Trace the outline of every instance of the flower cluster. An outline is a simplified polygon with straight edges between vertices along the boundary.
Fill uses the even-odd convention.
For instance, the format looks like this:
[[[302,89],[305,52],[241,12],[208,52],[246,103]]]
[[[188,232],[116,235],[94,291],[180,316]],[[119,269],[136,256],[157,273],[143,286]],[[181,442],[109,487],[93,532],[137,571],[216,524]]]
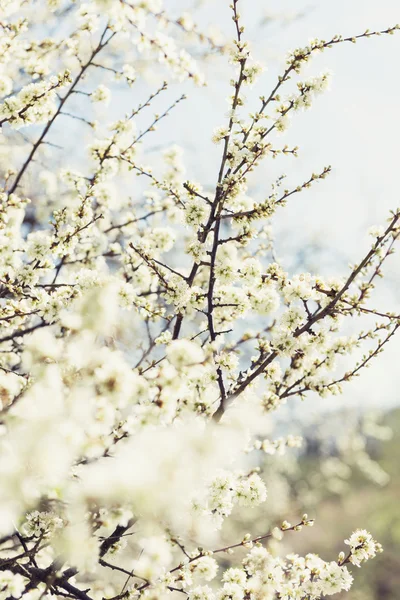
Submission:
[[[26,86],[17,94],[5,99],[0,106],[0,125],[9,122],[14,128],[18,128],[42,122],[47,122],[52,117],[56,110],[56,89],[61,88],[71,83],[71,75],[69,69],[57,76],[53,76],[47,82],[31,83]],[[11,90],[6,88],[6,93]]]
[[[382,546],[374,540],[371,534],[365,530],[356,530],[347,541],[346,539],[344,543],[350,546],[350,552],[348,561],[357,566],[360,567],[362,562],[366,561],[376,556],[377,553],[382,552]]]

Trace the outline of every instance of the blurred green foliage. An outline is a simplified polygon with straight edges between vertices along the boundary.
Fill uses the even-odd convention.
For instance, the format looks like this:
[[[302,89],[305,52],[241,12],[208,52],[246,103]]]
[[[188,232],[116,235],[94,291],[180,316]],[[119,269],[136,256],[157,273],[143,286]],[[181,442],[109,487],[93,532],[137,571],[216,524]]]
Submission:
[[[334,597],[350,600],[400,600],[400,410],[393,410],[385,416],[384,423],[390,426],[394,434],[392,439],[378,444],[374,451],[374,457],[390,476],[390,482],[382,488],[356,475],[352,477],[347,492],[342,495],[330,495],[320,502],[313,515],[316,519],[315,528],[305,530],[291,539],[290,544],[296,552],[303,553],[311,549],[326,559],[335,559],[339,551],[346,549],[338,543],[347,537],[356,528],[367,528],[384,547],[384,552],[362,568],[352,567],[351,570],[355,580],[352,590],[345,594]]]

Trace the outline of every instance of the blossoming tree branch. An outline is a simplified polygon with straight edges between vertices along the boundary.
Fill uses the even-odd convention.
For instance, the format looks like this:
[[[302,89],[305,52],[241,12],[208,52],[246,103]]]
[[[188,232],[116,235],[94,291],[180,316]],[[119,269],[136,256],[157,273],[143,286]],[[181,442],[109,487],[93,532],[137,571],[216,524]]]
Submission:
[[[373,361],[399,329],[400,315],[371,305],[371,293],[400,234],[399,208],[372,232],[372,243],[340,278],[324,278],[315,273],[287,273],[276,257],[270,233],[270,217],[294,201],[293,197],[328,177],[329,165],[291,189],[283,189],[283,178],[266,183],[264,197],[253,197],[249,181],[258,164],[299,152],[282,144],[282,135],[298,111],[308,109],[329,84],[328,72],[302,79],[303,67],[324,50],[395,33],[399,26],[326,40],[314,39],[289,53],[279,79],[260,95],[258,109],[249,115],[244,95],[247,86],[256,84],[263,66],[253,60],[240,13],[240,0],[231,5],[233,41],[224,42],[200,28],[190,14],[169,14],[159,0],[2,0],[0,10],[0,123],[1,127],[0,282],[0,599],[156,600],[184,594],[191,600],[314,600],[351,588],[351,567],[358,567],[382,549],[367,530],[351,531],[339,556],[281,555],[272,544],[314,523],[306,514],[293,524],[283,521],[255,536],[245,532],[226,546],[219,543],[221,526],[228,526],[234,507],[268,506],[268,483],[259,476],[264,455],[298,446],[301,440],[293,436],[274,441],[265,434],[265,425],[288,398],[298,401],[310,393],[324,397],[337,394]],[[145,163],[143,149],[166,116],[181,109],[182,94],[155,115],[152,106],[186,79],[203,86],[202,59],[222,54],[232,89],[228,114],[210,137],[220,148],[220,160],[204,183],[186,177],[180,149],[172,144],[152,167]],[[129,113],[118,113],[118,103],[96,123],[96,109],[131,89]],[[164,82],[142,99],[140,82],[150,70],[161,74]],[[348,322],[360,324],[358,333],[348,334]]]

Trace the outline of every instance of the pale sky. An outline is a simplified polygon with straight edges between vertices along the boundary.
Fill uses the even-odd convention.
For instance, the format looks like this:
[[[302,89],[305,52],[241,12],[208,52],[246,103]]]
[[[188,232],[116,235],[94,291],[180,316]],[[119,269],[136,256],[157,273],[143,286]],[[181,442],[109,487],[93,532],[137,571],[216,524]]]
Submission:
[[[273,176],[286,171],[289,183],[302,183],[312,173],[331,163],[333,170],[331,176],[311,190],[295,197],[276,219],[278,255],[286,259],[287,267],[294,266],[289,257],[306,254],[306,262],[299,269],[313,269],[324,274],[345,272],[348,263],[362,258],[370,242],[365,232],[372,225],[384,223],[390,209],[400,205],[400,31],[397,35],[363,40],[355,44],[344,44],[327,51],[311,62],[306,75],[315,75],[328,68],[334,73],[330,92],[318,98],[310,111],[297,115],[289,131],[277,141],[300,147],[299,158],[266,162],[254,176],[252,192],[260,197],[267,195]],[[327,39],[338,33],[349,36],[369,30],[383,29],[400,22],[400,0],[319,0],[241,0],[243,21],[247,28],[245,34],[251,43],[254,57],[267,65],[267,70],[253,90],[247,94],[249,99],[268,92],[283,67],[286,51],[306,44],[312,36]],[[214,127],[224,123],[230,73],[223,59],[209,65],[210,82],[206,89],[188,91],[189,98],[180,111],[170,116],[167,133],[173,132],[173,141],[184,145],[187,151],[188,177],[212,184],[220,149],[210,146],[210,136]],[[335,404],[358,405],[375,407],[396,403],[400,400],[399,338],[398,337],[361,377],[347,387],[347,391],[341,400],[335,398]],[[386,265],[387,280],[374,300],[375,306],[400,312],[400,256],[395,254]],[[227,0],[202,0],[199,23],[219,26],[226,33],[232,30]],[[176,10],[190,6],[185,0],[172,0],[165,5]],[[259,23],[269,15],[278,18],[263,25]],[[321,247],[317,256],[313,246]]]

